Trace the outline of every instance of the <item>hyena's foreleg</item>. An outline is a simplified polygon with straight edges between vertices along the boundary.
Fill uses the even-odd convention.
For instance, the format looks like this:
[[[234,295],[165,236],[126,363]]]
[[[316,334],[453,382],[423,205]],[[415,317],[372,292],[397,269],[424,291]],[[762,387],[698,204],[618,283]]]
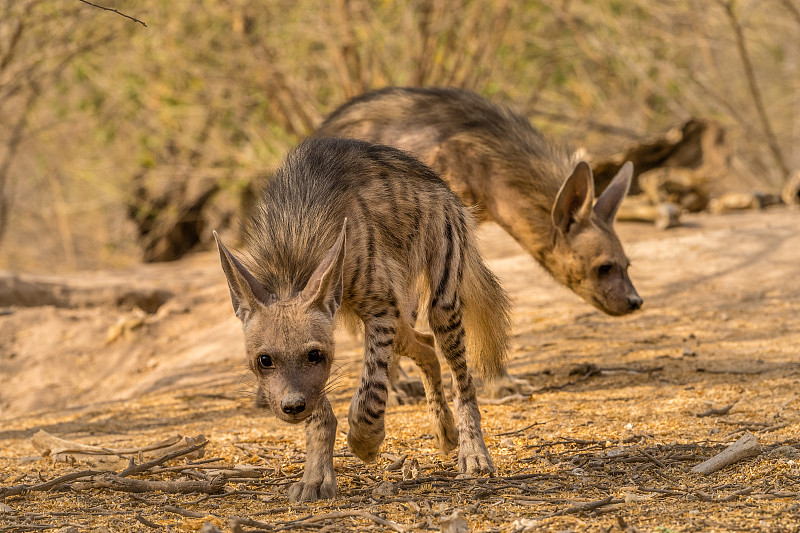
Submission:
[[[416,332],[405,320],[401,319],[398,322],[398,330],[395,345],[397,351],[410,357],[420,369],[425,390],[428,409],[434,423],[434,432],[437,438],[439,447],[442,453],[447,453],[458,445],[458,432],[455,426],[452,414],[447,403],[442,382],[440,364],[435,352],[433,336]]]
[[[289,488],[289,500],[294,501],[314,501],[320,499],[335,497],[337,487],[333,465],[333,451],[337,424],[337,420],[327,397],[323,397],[316,411],[306,421],[306,462],[302,479]]]
[[[396,324],[400,314],[396,304],[388,304],[382,310],[371,315],[364,319],[365,333],[365,355],[362,375],[356,392],[351,402],[348,417],[349,424],[348,443],[350,450],[358,457],[366,462],[372,462],[377,456],[379,448],[385,437],[385,429],[384,418],[388,394],[388,369],[392,356],[393,347],[396,335]]]
[[[483,473],[493,473],[495,469],[483,438],[480,413],[477,402],[476,391],[466,360],[465,335],[462,304],[459,292],[463,270],[462,263],[461,236],[466,231],[465,224],[453,226],[450,221],[446,221],[444,234],[445,238],[444,250],[434,263],[435,269],[431,278],[431,299],[429,315],[429,322],[441,350],[453,374],[453,385],[455,396],[455,409],[458,422],[459,438],[459,470],[468,474]]]

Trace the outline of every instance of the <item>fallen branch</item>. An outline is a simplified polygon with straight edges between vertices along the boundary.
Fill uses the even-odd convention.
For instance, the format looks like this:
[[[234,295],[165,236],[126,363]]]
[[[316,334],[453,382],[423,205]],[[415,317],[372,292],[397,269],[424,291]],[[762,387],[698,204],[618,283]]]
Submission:
[[[81,454],[108,455],[121,456],[121,454],[113,450],[107,448],[89,445],[84,444],[59,438],[43,430],[39,430],[30,440],[33,445],[42,456],[56,456],[62,454],[77,453]]]
[[[127,448],[111,448],[89,445],[57,437],[41,429],[30,439],[33,445],[42,456],[49,456],[59,462],[86,461],[97,462],[108,461],[107,457],[126,459],[131,455],[136,455],[151,452],[158,457],[169,455],[178,450],[185,450],[187,446],[196,445],[205,440],[205,436],[187,437],[175,435],[166,439],[146,446]],[[190,459],[197,459],[202,457],[203,453],[197,453]],[[199,448],[192,451],[197,452]]]
[[[356,517],[366,519],[393,530],[402,533],[406,532],[406,528],[395,522],[390,521],[368,512],[360,510],[353,510],[349,511],[337,511],[305,518],[281,524],[278,530],[294,529],[309,524],[326,520],[332,520],[351,517]]]
[[[49,481],[32,485],[28,484],[16,485],[4,488],[0,488],[0,499],[33,491],[45,491],[81,478],[88,477],[102,473],[101,471],[91,470],[76,472],[64,475]]]
[[[693,467],[692,472],[708,475],[743,459],[756,456],[761,453],[761,449],[757,439],[752,433],[747,432],[738,440],[720,453],[705,461]]]
[[[89,481],[76,483],[76,488],[89,488],[106,489],[124,492],[131,492],[138,493],[159,491],[174,494],[202,493],[211,494],[218,494],[223,488],[226,480],[221,477],[208,481],[169,481],[133,479],[114,474],[106,474]]]
[[[192,441],[200,439],[200,441],[189,447],[179,449],[147,462],[137,465],[131,459],[131,464],[118,475],[124,477],[142,472],[176,458],[191,454],[205,447],[210,442],[201,435],[192,439]],[[186,438],[188,443],[191,438]]]

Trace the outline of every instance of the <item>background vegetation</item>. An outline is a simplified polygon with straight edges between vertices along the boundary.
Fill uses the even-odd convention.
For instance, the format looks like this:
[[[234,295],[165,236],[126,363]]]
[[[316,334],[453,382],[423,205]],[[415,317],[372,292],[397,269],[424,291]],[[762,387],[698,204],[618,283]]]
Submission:
[[[16,0],[0,5],[0,268],[48,271],[123,266],[142,258],[142,230],[168,220],[191,218],[199,204],[209,211],[214,227],[227,226],[253,180],[277,163],[286,150],[315,127],[326,113],[361,91],[388,85],[441,85],[467,87],[523,112],[546,133],[587,149],[590,155],[608,154],[697,116],[715,119],[726,127],[737,156],[730,187],[777,190],[790,170],[800,167],[800,5],[797,0],[687,1],[611,0],[419,0],[406,2],[353,0],[199,0],[187,3],[168,0],[107,1],[103,4],[143,21],[148,26],[76,0]],[[211,229],[200,234],[201,246]]]

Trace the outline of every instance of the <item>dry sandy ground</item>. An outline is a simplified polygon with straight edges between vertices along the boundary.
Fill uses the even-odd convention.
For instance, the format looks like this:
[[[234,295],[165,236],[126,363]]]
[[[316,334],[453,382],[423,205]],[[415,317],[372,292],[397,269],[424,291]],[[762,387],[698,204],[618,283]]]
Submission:
[[[781,209],[761,213],[688,217],[686,226],[662,233],[645,226],[620,224],[619,230],[633,263],[631,275],[646,303],[641,313],[621,318],[605,317],[556,284],[495,225],[481,228],[485,254],[515,301],[512,373],[527,378],[536,392],[503,404],[482,404],[484,432],[499,471],[495,478],[457,479],[453,455],[443,458],[436,453],[422,404],[395,406],[387,411],[387,437],[379,463],[365,466],[346,452],[346,408],[360,369],[360,341],[344,331],[337,338],[340,385],[331,398],[340,421],[335,463],[340,484],[337,499],[311,504],[288,504],[285,486],[301,472],[304,447],[302,428],[282,424],[251,406],[251,385],[243,363],[242,337],[215,253],[201,254],[176,263],[141,267],[134,270],[54,277],[0,275],[0,302],[16,301],[0,315],[0,531],[36,531],[68,526],[83,530],[195,530],[205,522],[241,530],[439,530],[441,520],[457,510],[473,531],[800,531],[800,212]],[[75,482],[2,498],[10,486],[35,484],[97,465],[58,463],[39,456],[30,439],[39,429],[82,443],[117,448],[145,445],[175,434],[207,436],[206,458],[220,461],[189,465],[182,458],[167,464],[175,468],[132,476],[140,480],[184,482],[210,479],[221,469],[245,465],[260,478],[224,474],[221,494],[132,493]],[[758,438],[763,453],[705,477],[689,469],[739,438],[747,430]],[[726,414],[698,417],[701,412],[733,404]],[[405,454],[405,471],[384,469]],[[349,511],[367,511],[373,515],[349,516]],[[416,459],[420,472],[407,467]]]

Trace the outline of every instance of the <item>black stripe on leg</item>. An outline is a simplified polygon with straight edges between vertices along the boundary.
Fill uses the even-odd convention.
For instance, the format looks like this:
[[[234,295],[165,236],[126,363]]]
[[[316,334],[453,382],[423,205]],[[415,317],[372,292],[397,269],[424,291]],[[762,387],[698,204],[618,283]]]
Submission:
[[[445,239],[447,248],[445,256],[444,268],[437,288],[435,294],[435,299],[441,299],[448,285],[450,274],[450,264],[452,260],[453,250],[453,229],[449,220],[445,220]]]
[[[465,349],[463,334],[459,335],[455,335],[451,340],[445,340],[442,344],[442,351],[447,358],[447,354],[456,352],[463,353]]]
[[[357,415],[357,421],[361,424],[363,424],[374,425],[374,421],[366,416],[361,412],[360,411]]]
[[[462,326],[462,318],[459,313],[455,315],[453,315],[448,323],[443,325],[438,325],[433,329],[436,333],[444,335],[448,334]]]
[[[385,411],[384,409],[373,409],[368,406],[364,406],[363,409],[364,414],[372,420],[376,420],[380,418],[384,415]]]
[[[373,328],[376,334],[387,335],[393,335],[397,332],[393,326],[376,326]]]

